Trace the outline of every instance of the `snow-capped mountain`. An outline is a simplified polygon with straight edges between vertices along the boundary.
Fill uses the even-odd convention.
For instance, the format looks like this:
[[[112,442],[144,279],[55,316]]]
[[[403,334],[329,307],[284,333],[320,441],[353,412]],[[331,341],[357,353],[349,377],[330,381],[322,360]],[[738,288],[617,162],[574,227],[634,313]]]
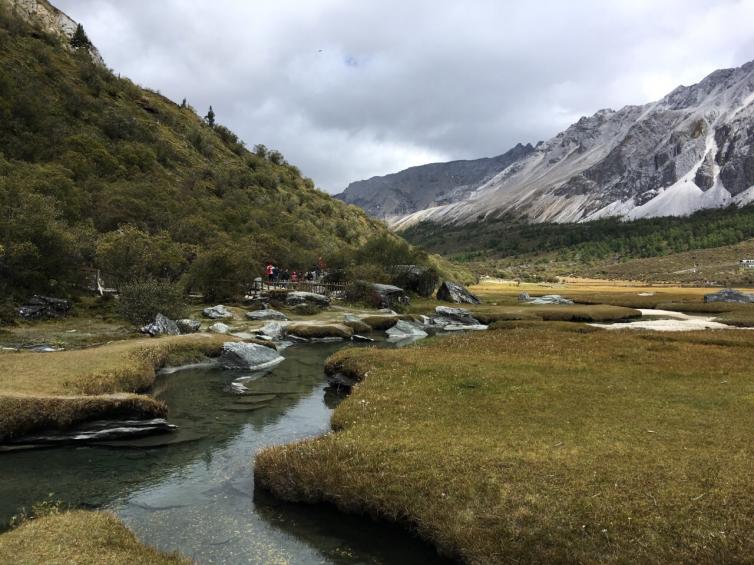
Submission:
[[[468,223],[483,217],[494,217],[512,213],[535,222],[580,222],[614,215],[630,219],[659,216],[686,215],[701,209],[754,202],[754,65],[754,60],[738,68],[715,71],[694,86],[680,86],[659,101],[640,106],[627,106],[617,111],[606,109],[580,120],[548,141],[543,142],[457,202],[425,209],[391,220],[398,230],[426,220],[442,223]]]

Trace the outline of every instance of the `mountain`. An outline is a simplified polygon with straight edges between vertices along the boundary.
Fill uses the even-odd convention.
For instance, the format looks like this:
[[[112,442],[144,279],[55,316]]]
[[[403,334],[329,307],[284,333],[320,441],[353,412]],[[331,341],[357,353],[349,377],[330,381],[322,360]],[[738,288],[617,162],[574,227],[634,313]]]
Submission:
[[[363,208],[372,216],[386,219],[400,217],[430,207],[456,202],[465,199],[467,195],[513,163],[525,157],[535,149],[531,146],[519,144],[507,152],[496,157],[428,164],[409,168],[400,172],[350,183],[343,193],[335,196],[343,201]]]
[[[468,224],[483,218],[517,217],[533,222],[580,222],[613,216],[630,219],[690,214],[701,209],[754,202],[754,61],[740,67],[715,71],[695,85],[678,87],[659,101],[639,106],[627,106],[617,111],[606,109],[580,120],[548,141],[540,143],[530,152],[498,171],[494,177],[469,193],[460,201],[426,208],[394,221],[394,227],[402,229],[423,221]]]
[[[180,105],[109,71],[89,41],[71,42],[78,24],[44,0],[0,0],[0,302],[9,295],[45,292],[65,294],[76,288],[92,269],[101,269],[106,282],[142,278],[194,281],[251,280],[269,260],[292,269],[307,269],[321,257],[341,256],[388,232],[382,223],[320,191],[278,152],[257,145],[252,153],[227,127],[204,120],[185,102]]]

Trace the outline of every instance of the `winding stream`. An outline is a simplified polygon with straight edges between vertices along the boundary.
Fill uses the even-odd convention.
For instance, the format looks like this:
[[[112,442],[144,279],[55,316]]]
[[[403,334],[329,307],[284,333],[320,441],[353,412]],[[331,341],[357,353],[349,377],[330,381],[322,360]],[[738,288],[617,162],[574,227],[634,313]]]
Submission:
[[[112,509],[146,543],[165,550],[175,550],[201,563],[439,563],[435,551],[400,529],[340,513],[330,508],[286,504],[253,490],[253,455],[259,448],[328,432],[330,413],[337,400],[326,395],[323,361],[343,344],[322,343],[292,346],[284,351],[285,361],[269,372],[244,384],[250,391],[269,394],[257,405],[240,405],[228,385],[244,373],[197,368],[159,376],[152,393],[169,404],[171,422],[179,425],[179,431],[169,437],[177,443],[161,447],[147,447],[148,440],[123,442],[116,447],[70,447],[0,454],[0,523],[5,524],[19,509],[50,497],[72,507]]]

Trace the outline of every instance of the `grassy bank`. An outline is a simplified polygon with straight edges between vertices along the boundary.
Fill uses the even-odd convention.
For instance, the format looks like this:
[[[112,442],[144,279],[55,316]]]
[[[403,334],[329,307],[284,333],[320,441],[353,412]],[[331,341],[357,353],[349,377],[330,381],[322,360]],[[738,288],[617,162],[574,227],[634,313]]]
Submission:
[[[216,355],[228,336],[193,334],[195,335],[121,341],[98,347],[52,353],[8,352],[0,354],[0,441],[47,427],[66,427],[85,420],[131,414],[142,416],[161,416],[165,414],[165,406],[149,397],[133,394],[148,389],[154,381],[156,369],[167,364],[175,365],[194,360],[199,356]]]
[[[0,562],[21,565],[63,565],[76,564],[119,565],[127,563],[131,565],[187,565],[189,561],[174,555],[162,553],[141,544],[130,530],[115,517],[107,513],[78,511],[58,513],[28,521],[15,529],[0,535]]]
[[[422,345],[401,350],[347,349],[331,358],[329,367],[367,378],[333,414],[333,433],[317,439],[266,449],[257,455],[255,471],[259,484],[285,499],[310,502],[329,501],[346,511],[368,513],[407,523],[444,551],[470,562],[743,562],[754,553],[754,482],[751,472],[754,381],[751,377],[752,333],[738,330],[665,335],[636,332],[574,332],[571,325],[533,322],[478,334],[426,340]]]

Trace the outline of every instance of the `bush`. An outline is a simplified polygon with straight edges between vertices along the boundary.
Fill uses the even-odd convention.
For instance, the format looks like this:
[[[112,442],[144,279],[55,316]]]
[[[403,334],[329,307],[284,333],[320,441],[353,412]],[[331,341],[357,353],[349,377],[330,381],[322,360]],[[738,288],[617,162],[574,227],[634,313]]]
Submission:
[[[228,243],[229,247],[224,246],[208,249],[201,253],[192,264],[187,277],[188,288],[201,292],[204,296],[205,301],[218,301],[238,298],[243,292],[243,285],[251,282],[261,269],[256,262],[248,259],[248,251],[241,246]]]
[[[120,315],[131,322],[138,325],[149,323],[154,320],[156,314],[160,313],[172,319],[178,319],[184,315],[186,306],[184,294],[180,286],[173,283],[151,279],[136,281],[122,285],[119,294],[118,310]]]

